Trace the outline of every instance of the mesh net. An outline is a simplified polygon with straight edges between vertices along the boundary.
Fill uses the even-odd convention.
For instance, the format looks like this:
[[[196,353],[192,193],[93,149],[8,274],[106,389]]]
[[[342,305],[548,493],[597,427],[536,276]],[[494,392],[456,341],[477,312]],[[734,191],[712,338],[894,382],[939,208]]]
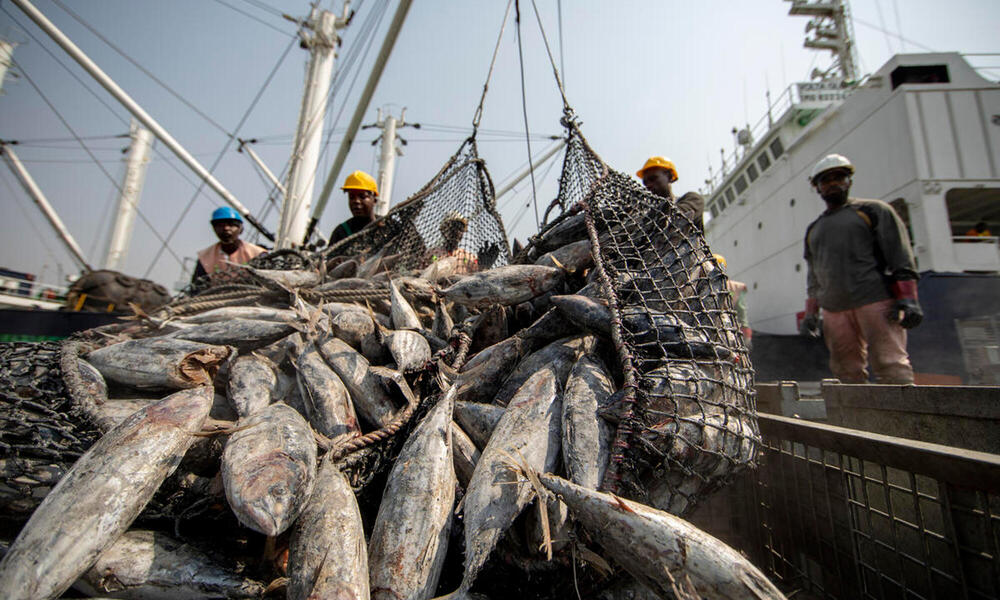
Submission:
[[[500,215],[496,212],[493,183],[472,139],[464,143],[432,180],[405,202],[396,206],[386,216],[324,251],[324,257],[345,256],[364,259],[382,251],[385,262],[398,272],[419,271],[436,261],[453,255],[466,266],[461,271],[483,270],[508,264],[510,260],[509,247]]]
[[[584,210],[603,291],[613,313],[613,335],[621,361],[626,391],[618,409],[620,417],[614,452],[604,487],[676,514],[688,514],[702,496],[726,482],[733,475],[754,462],[758,442],[752,369],[727,286],[727,277],[717,265],[700,229],[679,211],[674,200],[653,196],[627,175],[609,170],[573,125],[561,179],[559,205],[567,210],[580,205]]]

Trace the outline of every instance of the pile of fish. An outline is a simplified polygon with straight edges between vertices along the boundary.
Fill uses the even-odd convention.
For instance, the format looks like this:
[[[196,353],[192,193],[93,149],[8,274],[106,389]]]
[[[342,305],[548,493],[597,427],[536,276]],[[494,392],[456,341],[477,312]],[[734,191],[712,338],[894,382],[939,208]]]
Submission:
[[[612,338],[612,316],[596,276],[589,242],[576,220],[568,240],[559,228],[533,247],[553,249],[531,261],[460,276],[461,263],[445,257],[418,274],[393,272],[393,258],[378,253],[367,259],[317,256],[315,270],[276,271],[247,268],[262,291],[245,304],[195,296],[129,322],[87,333],[71,360],[72,391],[103,435],[73,463],[35,509],[0,561],[0,597],[56,598],[68,591],[114,598],[249,598],[262,597],[362,599],[508,597],[517,590],[529,597],[678,598],[782,598],[781,592],[737,552],[660,507],[649,506],[598,490],[605,478],[620,416],[614,402],[624,384]],[[241,557],[230,556],[232,529],[181,527],[133,528],[165,481],[189,475],[193,461],[200,466],[202,506],[227,507],[239,522],[238,534],[249,540]],[[668,315],[624,314],[624,328],[638,341],[648,333],[674,343],[680,356],[706,343],[698,333]],[[530,591],[542,572],[561,587]],[[676,431],[665,428],[662,440],[644,440],[669,446]],[[523,572],[519,582],[495,575]],[[357,463],[366,451],[374,462]]]

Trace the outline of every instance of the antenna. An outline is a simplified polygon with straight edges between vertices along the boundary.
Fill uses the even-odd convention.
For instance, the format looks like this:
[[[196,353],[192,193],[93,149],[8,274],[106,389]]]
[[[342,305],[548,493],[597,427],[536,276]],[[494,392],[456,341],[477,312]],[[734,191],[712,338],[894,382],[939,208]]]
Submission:
[[[853,33],[847,0],[786,0],[792,3],[788,13],[793,16],[808,16],[812,18],[805,26],[806,39],[803,46],[809,49],[830,51],[834,58],[834,64],[824,71],[814,70],[811,77],[819,80],[836,79],[846,82],[852,82],[858,79],[856,52],[853,41]],[[813,37],[807,37],[811,32]]]

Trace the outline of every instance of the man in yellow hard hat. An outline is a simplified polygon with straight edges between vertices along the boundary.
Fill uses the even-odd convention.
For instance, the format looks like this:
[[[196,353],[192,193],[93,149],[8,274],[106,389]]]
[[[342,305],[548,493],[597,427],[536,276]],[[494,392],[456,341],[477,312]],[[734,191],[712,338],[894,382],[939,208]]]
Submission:
[[[347,193],[348,202],[352,217],[335,227],[330,238],[330,244],[334,244],[359,231],[374,220],[374,208],[378,194],[376,180],[370,175],[361,171],[356,171],[347,176],[341,189]]]
[[[648,159],[640,170],[636,174],[648,190],[658,196],[675,200],[677,207],[699,230],[703,230],[703,215],[705,204],[704,198],[696,192],[689,192],[676,199],[670,185],[678,180],[678,175],[676,167],[670,159],[660,156],[653,156]]]

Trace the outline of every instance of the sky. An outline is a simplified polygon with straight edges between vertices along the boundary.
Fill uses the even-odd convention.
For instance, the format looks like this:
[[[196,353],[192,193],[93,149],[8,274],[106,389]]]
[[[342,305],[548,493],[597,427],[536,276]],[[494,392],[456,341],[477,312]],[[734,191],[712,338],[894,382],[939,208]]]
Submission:
[[[733,152],[732,126],[753,125],[767,113],[766,92],[776,99],[789,85],[830,64],[829,54],[802,49],[806,17],[790,17],[786,0],[632,1],[534,0],[568,98],[591,145],[611,167],[633,174],[650,155],[668,155],[678,167],[677,192],[699,189],[720,163],[720,148]],[[273,232],[278,226],[277,210],[265,211],[270,187],[245,153],[237,153],[233,137],[259,140],[252,147],[273,172],[282,174],[291,151],[308,55],[295,41],[296,24],[280,16],[306,17],[311,5],[305,0],[35,0],[35,5],[180,142]],[[9,1],[0,3],[0,35],[18,44],[0,99],[0,140],[18,142],[13,148],[94,266],[102,265],[124,163],[129,114]],[[426,0],[414,2],[363,122],[374,123],[378,108],[422,126],[399,130],[407,142],[397,160],[392,202],[397,204],[424,185],[469,136],[507,4],[504,0]],[[496,188],[527,165],[526,120],[532,155],[541,155],[561,132],[562,103],[531,0],[521,0],[521,57],[513,14],[502,34],[477,140]],[[215,242],[208,217],[223,202],[158,141],[148,170],[130,249],[122,271],[175,288],[198,250]],[[999,53],[1000,2],[993,0],[857,0],[850,5],[861,73],[869,73],[900,52],[955,51],[970,54]],[[342,37],[317,182],[325,179],[398,0],[353,1],[355,16]],[[6,165],[0,167],[0,267],[35,273],[44,282],[58,282],[80,271]],[[536,169],[534,193],[528,178],[497,202],[510,239],[523,239],[537,231],[532,202],[542,211],[556,194],[561,155]],[[376,173],[378,129],[360,131],[337,182],[356,169]],[[344,193],[336,190],[319,224],[325,235],[349,215]],[[1000,54],[967,57],[985,78],[1000,80]],[[342,13],[343,0],[323,0],[319,7]]]

